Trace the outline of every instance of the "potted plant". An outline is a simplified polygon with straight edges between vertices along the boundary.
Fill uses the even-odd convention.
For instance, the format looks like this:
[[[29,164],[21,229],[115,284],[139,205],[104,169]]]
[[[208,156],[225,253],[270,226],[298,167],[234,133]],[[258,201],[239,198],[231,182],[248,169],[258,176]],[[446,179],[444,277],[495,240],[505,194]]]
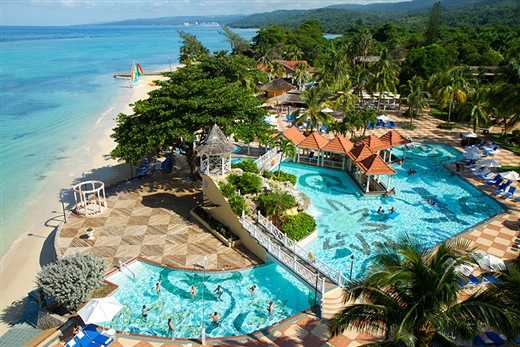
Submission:
[[[92,227],[88,227],[86,230],[86,234],[87,234],[89,240],[93,240],[94,238],[94,229]]]

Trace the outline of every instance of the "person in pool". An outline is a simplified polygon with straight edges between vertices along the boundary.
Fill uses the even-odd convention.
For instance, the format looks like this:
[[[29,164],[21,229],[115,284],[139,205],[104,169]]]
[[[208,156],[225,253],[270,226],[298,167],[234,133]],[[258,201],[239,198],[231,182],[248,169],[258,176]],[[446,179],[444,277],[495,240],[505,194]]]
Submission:
[[[218,299],[221,300],[221,297],[223,293],[223,290],[221,286],[219,284],[216,289],[215,289],[213,293],[217,293]]]
[[[272,315],[274,310],[274,306],[273,301],[270,301],[268,307],[268,311],[270,315]]]
[[[142,316],[146,321],[146,319],[148,315],[147,313],[150,309],[151,311],[151,308],[147,308],[146,305],[143,305],[142,310]]]
[[[159,297],[161,293],[161,281],[160,281],[156,283],[156,290]]]
[[[212,324],[217,325],[220,323],[220,319],[222,316],[219,312],[215,311],[214,314],[209,316],[209,318],[212,318],[213,320]]]
[[[393,206],[390,210],[390,214],[391,213],[397,212],[396,211]]]
[[[168,318],[168,326],[170,334],[170,336],[172,339],[172,340],[174,339],[173,336],[175,328],[174,327],[172,320],[172,318]]]
[[[190,293],[190,294],[192,297],[193,299],[196,295],[196,291],[197,291],[195,286],[191,286]]]
[[[381,206],[380,206],[377,211],[378,214],[383,214],[384,212],[384,211]]]
[[[256,291],[256,287],[257,289],[256,285],[254,285],[249,289],[251,293],[251,295],[254,295]]]

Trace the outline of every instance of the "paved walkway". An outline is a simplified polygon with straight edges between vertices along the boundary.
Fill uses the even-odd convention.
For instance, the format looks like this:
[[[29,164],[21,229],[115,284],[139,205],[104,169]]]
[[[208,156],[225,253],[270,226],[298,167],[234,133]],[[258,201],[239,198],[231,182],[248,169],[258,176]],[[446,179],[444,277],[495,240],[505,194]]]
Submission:
[[[132,235],[126,228],[135,228],[128,221],[133,220],[147,221],[146,230],[138,235],[143,235],[142,239],[145,244],[139,251],[145,257],[162,257],[160,261],[171,261],[178,266],[183,264],[180,258],[171,259],[164,250],[171,241],[163,227],[157,229],[156,225],[176,225],[182,220],[181,213],[162,204],[161,200],[147,204],[146,196],[162,191],[171,192],[166,185],[160,190],[156,190],[157,186],[167,183],[154,183],[158,176],[140,181],[135,181],[136,186],[141,182],[149,188],[143,188],[141,198],[136,195],[138,188],[119,190],[111,196],[109,201],[114,210],[119,208],[132,210],[114,217],[127,220],[127,224],[123,230],[107,224],[112,212],[103,223],[103,227],[113,227],[95,236],[100,238],[110,230],[116,230],[118,239],[108,242],[111,246],[101,246],[102,241],[98,240],[92,245],[79,241],[85,225],[78,226],[65,237],[73,240],[60,240],[60,248],[64,254],[77,242],[81,242],[80,247],[95,247],[97,242],[100,247],[113,247],[119,241],[127,240],[124,235]],[[207,340],[207,345],[218,346],[342,346],[353,347],[375,341],[375,337],[362,333],[348,331],[330,340],[327,333],[327,322],[319,319],[310,314],[301,314],[264,333],[259,333],[246,337],[222,340]],[[517,241],[519,233],[520,204],[510,200],[498,199],[511,209],[463,233],[466,238],[471,240],[480,251],[490,253],[507,260],[517,257],[517,250],[511,246]],[[450,145],[462,151],[459,133],[470,130],[463,125],[453,131],[438,129],[439,120],[426,115],[413,121],[420,128],[412,132],[400,128],[410,120],[396,112],[389,112],[397,126],[400,133],[411,137],[415,141]],[[189,345],[199,345],[200,341],[177,340],[172,341],[144,339],[136,340],[121,334],[112,346],[117,347],[159,347]],[[504,165],[520,165],[520,156],[501,148],[501,152],[493,157]],[[156,255],[147,251],[151,241],[155,236],[162,240],[162,254]],[[230,257],[221,258],[218,244],[216,244],[213,265],[217,267],[227,265]],[[488,187],[473,179],[472,175],[461,173],[467,180],[489,194],[493,193]],[[63,346],[58,342],[58,333],[38,346],[53,347]],[[132,256],[119,248],[111,253],[112,264],[117,257],[125,258]],[[184,236],[179,249],[186,250],[186,254],[190,254],[190,238]],[[257,261],[243,250],[244,260],[240,260],[240,264],[253,264]],[[197,230],[197,226],[186,220],[182,221],[187,229]],[[279,117],[279,129],[284,130],[290,125]],[[387,129],[377,129],[367,132],[381,135],[385,133]],[[187,255],[183,263],[188,267],[192,264]],[[187,190],[197,191],[195,187],[186,182]],[[158,222],[166,219],[166,211],[170,222]],[[124,202],[134,195],[132,202]],[[196,244],[199,239],[194,236]],[[174,195],[178,192],[173,188]],[[194,203],[199,199],[194,197]],[[139,224],[143,229],[145,224]]]

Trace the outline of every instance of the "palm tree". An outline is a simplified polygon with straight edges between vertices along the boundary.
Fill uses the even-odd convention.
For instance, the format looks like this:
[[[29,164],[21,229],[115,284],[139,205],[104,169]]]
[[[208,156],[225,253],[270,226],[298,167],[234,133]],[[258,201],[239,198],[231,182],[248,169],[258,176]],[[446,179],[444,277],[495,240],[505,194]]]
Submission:
[[[350,79],[346,79],[343,84],[340,91],[336,92],[336,96],[332,99],[335,100],[334,110],[337,110],[341,108],[345,114],[349,110],[355,109],[355,105],[359,100],[358,96],[350,92],[352,85]]]
[[[353,109],[346,111],[342,122],[338,122],[338,124],[343,124],[341,129],[346,129],[344,133],[342,132],[343,135],[346,135],[347,132],[350,132],[351,138],[355,138],[355,131],[362,129],[364,125],[363,120],[359,111],[354,109]]]
[[[390,56],[387,49],[383,49],[380,54],[380,59],[372,66],[373,76],[371,82],[371,90],[379,93],[378,100],[377,112],[380,111],[381,100],[384,92],[390,92],[397,95],[397,87],[399,84],[398,76],[400,71],[399,66]]]
[[[490,115],[493,111],[488,99],[489,88],[484,86],[485,87],[480,87],[470,92],[465,103],[461,104],[458,109],[460,118],[462,120],[468,119],[468,126],[472,126],[475,133],[479,127],[489,127],[491,122]]]
[[[363,136],[367,135],[366,134],[366,130],[368,126],[369,123],[375,124],[377,120],[377,114],[375,110],[371,108],[365,107],[366,108],[362,108],[359,112],[362,124],[363,124]]]
[[[490,95],[492,104],[500,113],[504,119],[504,134],[507,134],[507,129],[513,126],[520,121],[520,56],[515,59],[510,59],[506,64],[495,71],[495,79],[496,83]]]
[[[432,75],[431,84],[432,94],[438,101],[441,107],[448,105],[448,123],[450,125],[452,108],[455,102],[464,103],[466,100],[469,89],[463,75],[463,69],[457,68],[453,68],[445,72],[443,72],[437,75]]]
[[[268,73],[271,80],[271,76],[277,78],[282,78],[285,73],[285,68],[280,62],[276,61],[271,61],[269,65],[268,66]]]
[[[361,34],[358,44],[358,54],[360,54],[362,58],[362,64],[363,68],[366,68],[366,62],[368,54],[370,51],[372,47],[373,39],[372,35],[368,29],[365,29]]]
[[[310,77],[310,75],[307,71],[307,65],[303,62],[298,62],[295,67],[293,78],[295,78],[297,82],[298,86],[301,86],[302,84],[307,82]]]
[[[233,55],[242,54],[248,50],[250,46],[249,41],[245,39],[238,34],[234,32],[226,25],[222,25],[221,28],[224,31],[217,31],[226,38],[223,42],[229,43],[231,47],[231,52]]]
[[[327,126],[336,120],[329,113],[321,112],[322,109],[330,106],[329,101],[325,93],[319,90],[319,88],[312,88],[305,91],[301,94],[301,98],[306,102],[308,108],[307,112],[301,115],[299,110],[294,113],[295,117],[299,118],[292,124],[299,126],[307,121],[307,126],[306,131],[310,133],[316,128],[322,125]]]
[[[303,55],[303,52],[297,45],[291,44],[285,46],[285,50],[284,53],[285,59],[292,61],[295,61],[301,59]]]
[[[362,105],[364,105],[363,98],[363,92],[370,92],[370,85],[369,83],[372,77],[371,73],[361,65],[356,65],[353,70],[351,79],[352,83],[352,87],[354,88],[354,94],[358,95],[360,101]]]
[[[409,108],[407,112],[410,119],[410,124],[413,124],[413,119],[415,115],[423,115],[424,111],[424,107],[428,107],[428,100],[430,96],[426,88],[426,81],[419,76],[415,76],[410,80],[408,81],[407,85],[401,87],[401,98],[402,102],[406,104]]]
[[[278,147],[281,152],[280,162],[279,162],[277,175],[280,176],[281,168],[281,164],[283,161],[285,156],[286,157],[293,159],[296,155],[296,147],[293,142],[292,140],[283,138],[284,137],[278,137],[274,142],[273,144],[277,147]]]
[[[353,328],[359,331],[385,336],[385,340],[368,345],[373,346],[427,347],[431,346],[448,347],[457,346],[451,339],[469,340],[481,332],[484,327],[493,328],[511,338],[518,332],[519,311],[509,306],[505,291],[490,291],[482,289],[463,301],[459,301],[461,289],[458,283],[462,275],[457,272],[456,265],[471,264],[475,249],[470,248],[470,242],[463,239],[441,243],[434,252],[425,252],[419,242],[405,237],[387,246],[382,244],[365,278],[351,283],[344,289],[344,303],[350,303],[336,313],[329,327],[329,331],[332,336],[340,334],[347,328]]]

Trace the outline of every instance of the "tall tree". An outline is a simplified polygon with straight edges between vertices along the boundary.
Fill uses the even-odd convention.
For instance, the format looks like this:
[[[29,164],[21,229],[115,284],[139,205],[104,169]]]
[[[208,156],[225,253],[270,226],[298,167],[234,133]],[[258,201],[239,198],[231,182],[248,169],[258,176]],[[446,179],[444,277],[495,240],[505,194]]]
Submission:
[[[294,116],[299,118],[292,124],[299,126],[307,122],[307,127],[306,131],[309,133],[323,125],[327,126],[336,120],[330,114],[322,111],[322,109],[330,106],[329,100],[326,94],[318,88],[312,88],[305,91],[301,94],[301,98],[306,102],[308,109],[305,114],[299,111],[294,112]]]
[[[466,101],[458,107],[458,111],[460,120],[468,120],[468,126],[472,126],[475,132],[482,127],[489,127],[491,124],[490,114],[494,111],[493,110],[489,102],[488,96],[490,88],[486,86],[482,86],[470,91]]]
[[[194,64],[204,57],[209,55],[210,51],[199,41],[195,35],[180,30],[176,30],[181,39],[182,46],[180,48],[180,52],[179,61],[181,64],[190,65]]]
[[[278,171],[277,175],[280,176],[281,170],[281,165],[284,159],[284,157],[287,158],[287,157],[293,159],[296,155],[296,147],[293,142],[292,140],[279,137],[274,141],[274,145],[278,148],[281,153],[280,161],[278,167]]]
[[[353,70],[351,78],[352,86],[354,90],[354,94],[358,96],[361,104],[364,105],[363,93],[366,92],[371,93],[370,86],[370,82],[372,78],[371,72],[367,69],[366,69],[361,65],[356,65]]]
[[[457,270],[456,265],[472,264],[475,249],[470,248],[469,241],[462,239],[455,241],[442,243],[432,252],[425,252],[419,242],[403,238],[395,243],[381,246],[372,263],[373,264],[363,279],[351,283],[344,289],[344,303],[349,303],[334,316],[329,327],[332,336],[340,334],[347,328],[353,328],[359,331],[385,336],[385,340],[370,344],[371,346],[404,347],[423,347],[432,346],[451,347],[456,345],[452,339],[469,340],[481,332],[483,327],[492,327],[512,339],[518,331],[519,311],[511,306],[505,290],[491,291],[482,289],[465,300],[460,300],[461,288],[458,283],[463,277]]]
[[[490,95],[492,103],[504,120],[504,134],[507,134],[507,129],[517,124],[520,120],[520,55],[515,59],[511,59],[506,62],[507,63],[495,71],[495,84]]]
[[[250,47],[249,42],[237,33],[233,32],[226,24],[221,26],[222,31],[218,32],[226,38],[224,41],[230,44],[231,48],[231,54],[243,54],[248,51]]]
[[[268,112],[258,107],[261,102],[256,99],[253,90],[236,86],[237,70],[256,71],[254,60],[239,56],[227,56],[223,57],[206,57],[198,64],[184,67],[169,75],[170,79],[159,83],[161,88],[150,92],[150,98],[135,102],[132,115],[118,114],[117,123],[112,136],[118,145],[110,154],[115,158],[120,158],[133,163],[139,162],[143,156],[155,153],[169,146],[186,145],[186,156],[192,172],[196,177],[197,155],[194,149],[196,141],[203,139],[213,124],[217,123],[225,134],[248,142],[255,137],[264,137],[272,132],[269,126],[264,120]]]
[[[310,79],[310,75],[307,71],[308,67],[306,63],[301,61],[296,64],[293,76],[293,79],[296,79],[298,86],[300,86],[304,83],[305,83]]]
[[[410,118],[410,124],[413,124],[413,119],[415,115],[423,115],[424,111],[424,108],[428,106],[428,101],[430,96],[427,90],[427,85],[426,81],[419,76],[414,76],[407,84],[401,87],[401,99],[404,104],[408,105],[408,109],[407,113]]]
[[[432,94],[438,101],[441,107],[448,106],[448,125],[451,121],[451,114],[455,103],[463,103],[466,101],[467,95],[470,89],[463,75],[463,70],[459,68],[454,68],[442,73],[434,75],[430,80],[430,87]]]
[[[335,102],[334,109],[337,110],[341,108],[344,114],[348,111],[355,109],[355,104],[359,101],[359,97],[351,92],[352,87],[352,83],[350,79],[346,79],[341,87],[339,91],[337,91],[334,98]]]
[[[359,113],[363,127],[363,136],[367,135],[366,134],[366,131],[369,123],[375,124],[377,120],[377,115],[376,111],[372,108],[365,107],[360,110]]]
[[[441,2],[439,1],[434,4],[430,15],[429,22],[428,26],[425,33],[426,45],[432,44],[436,42],[439,36],[439,24],[440,18]]]
[[[400,71],[398,63],[391,58],[387,50],[385,49],[381,51],[379,60],[375,62],[372,68],[373,76],[371,82],[370,81],[372,91],[378,92],[378,101],[377,112],[380,111],[381,102],[384,92],[390,92],[397,95],[397,87],[399,84],[398,76]]]

